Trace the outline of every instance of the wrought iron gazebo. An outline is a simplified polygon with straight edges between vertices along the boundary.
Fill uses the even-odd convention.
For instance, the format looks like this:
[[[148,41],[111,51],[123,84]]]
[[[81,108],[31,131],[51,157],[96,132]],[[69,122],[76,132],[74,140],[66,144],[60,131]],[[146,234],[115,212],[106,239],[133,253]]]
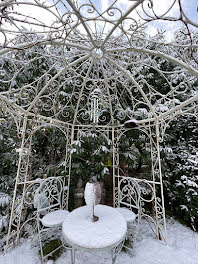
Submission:
[[[40,130],[49,127],[60,131],[66,142],[64,155],[65,181],[64,206],[67,210],[68,204],[72,156],[71,145],[76,140],[81,140],[82,133],[90,133],[94,129],[94,133],[101,135],[111,143],[113,183],[113,196],[114,206],[118,206],[118,201],[120,181],[125,179],[125,184],[130,186],[131,179],[123,176],[120,172],[119,165],[119,140],[128,130],[140,130],[145,140],[145,147],[150,147],[152,164],[151,168],[152,180],[132,178],[135,184],[147,186],[152,194],[148,201],[140,193],[140,198],[143,208],[146,201],[154,204],[155,210],[154,215],[148,215],[143,209],[140,214],[152,220],[158,238],[162,237],[166,241],[166,230],[162,173],[160,157],[160,145],[169,122],[180,115],[189,114],[196,115],[198,96],[190,89],[198,76],[198,36],[196,30],[198,24],[188,17],[181,0],[173,0],[161,11],[157,2],[151,0],[123,1],[119,0],[105,1],[84,0],[80,1],[70,0],[33,0],[29,1],[5,0],[0,3],[1,16],[0,25],[1,82],[0,103],[4,112],[15,121],[18,135],[22,146],[18,149],[19,157],[8,235],[7,246],[12,232],[19,239],[22,228],[25,224],[24,218],[27,207],[33,203],[27,195],[31,188],[35,190],[42,179],[35,179],[31,172],[31,163],[33,159],[32,146],[35,133]],[[179,27],[174,37],[172,33],[165,38],[161,32],[165,29],[166,23],[183,26],[182,31]],[[168,62],[172,64],[170,68],[164,69],[160,66]],[[19,189],[22,193],[20,201],[15,198]],[[154,82],[144,76],[149,75],[158,79]],[[158,33],[152,35],[151,30],[158,28]],[[156,189],[160,190],[157,197]],[[183,93],[187,99],[183,100]],[[29,74],[34,71],[34,75]]]

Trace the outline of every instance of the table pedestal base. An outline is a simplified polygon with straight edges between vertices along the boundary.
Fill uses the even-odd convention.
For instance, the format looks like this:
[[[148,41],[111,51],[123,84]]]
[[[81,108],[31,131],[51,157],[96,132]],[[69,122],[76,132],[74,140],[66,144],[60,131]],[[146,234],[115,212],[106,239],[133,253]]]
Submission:
[[[120,244],[113,248],[112,248],[111,252],[112,260],[112,264],[115,264],[115,262],[117,258],[117,257],[122,249],[123,245],[124,245],[125,239],[120,243]]]
[[[125,239],[121,242],[121,243],[114,247],[110,249],[97,250],[79,249],[72,248],[71,251],[71,264],[75,264],[76,262],[76,251],[80,251],[83,255],[83,253],[88,253],[93,255],[99,258],[101,258],[101,264],[105,264],[106,262],[104,261],[108,258],[104,256],[102,256],[103,252],[104,254],[108,252],[111,257],[112,261],[112,264],[115,264],[117,257],[122,249],[123,245],[124,245]],[[80,258],[81,258],[83,262],[81,263],[84,263],[88,261],[88,258],[81,255]],[[99,254],[100,253],[102,254]],[[85,258],[87,259],[84,259]]]
[[[76,251],[77,250],[73,249],[71,251],[71,264],[75,264],[76,254],[75,255]]]

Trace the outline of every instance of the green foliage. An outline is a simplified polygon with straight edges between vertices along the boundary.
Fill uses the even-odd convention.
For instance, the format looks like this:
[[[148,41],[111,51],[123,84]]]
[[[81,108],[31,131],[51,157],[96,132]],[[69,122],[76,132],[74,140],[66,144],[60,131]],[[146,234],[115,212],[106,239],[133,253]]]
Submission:
[[[72,178],[77,178],[81,177],[83,181],[87,182],[92,178],[90,177],[102,178],[106,172],[108,172],[107,164],[110,153],[111,141],[107,142],[104,137],[93,132],[86,133],[82,132],[79,139],[74,141],[71,148],[72,156]]]
[[[198,162],[198,152],[197,148],[198,136],[198,123],[194,116],[185,116],[180,118],[180,120],[174,120],[167,131],[166,143],[172,148],[172,153],[167,153],[164,159],[165,189],[166,205],[171,209],[173,214],[175,214],[187,224],[191,226],[196,231],[198,227]]]
[[[121,138],[119,144],[119,148],[120,160],[121,166],[126,166],[129,173],[129,176],[133,176],[138,177],[139,173],[143,172],[143,165],[151,167],[150,166],[150,154],[149,149],[146,148],[146,137],[140,130],[136,129],[129,129]]]
[[[58,249],[56,249],[62,245],[62,244],[61,240],[57,239],[53,239],[55,240],[51,240],[43,246],[43,252],[44,256],[48,254],[54,250],[56,250],[55,252],[50,255],[50,259],[55,260],[62,254],[63,250],[63,248],[62,247]]]
[[[32,154],[30,158],[31,168],[32,179],[39,178],[54,176],[58,176],[65,175],[65,165],[64,167],[65,153],[66,139],[64,134],[58,128],[54,127],[47,126],[43,126],[38,130],[35,133],[33,137],[32,148]]]
[[[18,153],[16,153],[16,149],[18,144],[19,139],[17,137],[17,133],[14,125],[9,124],[5,121],[6,122],[0,123],[0,176],[0,190],[9,194],[11,195],[13,186],[14,186],[17,167]]]
[[[13,190],[15,182],[17,167],[18,153],[16,153],[16,149],[18,145],[18,139],[15,126],[12,119],[7,122],[5,118],[5,122],[2,118],[1,120],[4,122],[0,122],[0,228],[1,238],[7,231],[8,227],[9,215],[11,207],[11,202]],[[1,117],[6,117],[6,115],[1,112]]]

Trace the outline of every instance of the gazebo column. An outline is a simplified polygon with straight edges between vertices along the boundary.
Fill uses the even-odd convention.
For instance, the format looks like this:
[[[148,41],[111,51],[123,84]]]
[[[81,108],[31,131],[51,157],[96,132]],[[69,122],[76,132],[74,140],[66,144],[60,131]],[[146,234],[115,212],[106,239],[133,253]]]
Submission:
[[[68,210],[69,191],[70,186],[71,174],[71,172],[72,156],[71,147],[74,140],[74,134],[75,126],[74,123],[68,131],[68,134],[66,150],[66,166],[65,168],[67,176],[67,183],[68,189],[64,191],[63,208],[67,210]],[[65,203],[66,200],[66,205]]]
[[[153,209],[154,217],[156,232],[158,239],[163,240],[167,243],[166,224],[165,213],[164,200],[163,189],[162,172],[161,168],[160,147],[160,142],[161,140],[160,135],[159,122],[160,121],[156,120],[155,125],[151,127],[150,128],[151,151],[151,169],[153,184],[154,197],[153,204]],[[157,185],[159,188],[159,190],[156,190]]]
[[[23,193],[22,197],[20,201],[17,201],[17,197],[16,196],[18,187],[20,182],[24,182],[26,181],[28,169],[30,149],[29,148],[31,148],[31,144],[28,144],[28,148],[24,148],[27,143],[26,138],[26,137],[27,118],[26,114],[24,117],[22,131],[21,129],[19,137],[21,137],[21,146],[19,150],[19,156],[17,173],[16,177],[12,203],[10,218],[8,232],[6,246],[6,250],[7,250],[10,238],[11,232],[12,227],[16,228],[16,231],[17,239],[19,238],[20,222],[21,221],[22,209],[24,195],[24,191],[25,185],[23,188]]]
[[[21,171],[20,177],[21,176],[19,180],[18,185],[20,184],[22,186],[23,190],[19,209],[19,213],[17,227],[17,233],[16,242],[17,244],[20,238],[20,234],[23,228],[27,215],[27,207],[30,206],[26,204],[25,201],[26,189],[28,185],[27,186],[27,182],[31,180],[30,169],[31,164],[30,163],[30,156],[31,152],[32,142],[33,131],[32,130],[30,134],[27,138],[24,143],[24,145],[22,151],[22,159],[20,171]]]
[[[119,177],[119,133],[118,129],[117,129],[113,127],[112,130],[112,157],[113,177],[113,207],[118,207],[118,181],[117,177]]]
[[[66,175],[64,184],[65,186],[65,188],[63,192],[62,208],[68,210],[69,192],[70,185],[71,171],[72,156],[71,151],[71,146],[74,139],[74,126],[70,127],[68,127],[67,130],[66,134],[67,136],[66,141],[65,158],[65,171]]]

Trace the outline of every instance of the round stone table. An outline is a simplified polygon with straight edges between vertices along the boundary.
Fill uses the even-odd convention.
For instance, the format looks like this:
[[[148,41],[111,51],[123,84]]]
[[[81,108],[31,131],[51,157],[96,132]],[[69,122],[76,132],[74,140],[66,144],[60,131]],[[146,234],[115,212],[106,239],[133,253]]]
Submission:
[[[80,207],[72,211],[67,217],[64,221],[62,227],[63,237],[71,246],[73,250],[72,260],[72,264],[75,263],[75,250],[77,249],[86,251],[90,251],[111,250],[112,256],[112,263],[116,263],[115,262],[117,255],[120,251],[126,236],[127,228],[127,223],[124,217],[117,211],[113,208],[108,206],[102,205],[96,205],[95,208],[94,214],[100,218],[97,222],[92,222],[90,215],[91,215],[91,208],[87,206]]]

